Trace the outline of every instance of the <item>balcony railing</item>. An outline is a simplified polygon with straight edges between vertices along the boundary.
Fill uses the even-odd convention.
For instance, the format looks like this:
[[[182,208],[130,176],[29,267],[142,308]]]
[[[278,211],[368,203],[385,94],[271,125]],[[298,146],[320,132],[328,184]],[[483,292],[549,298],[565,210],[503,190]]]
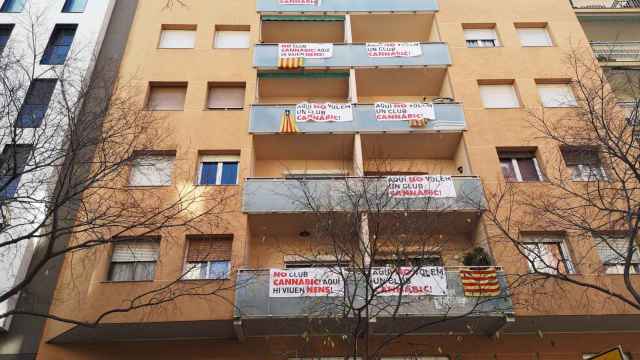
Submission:
[[[602,62],[635,62],[640,61],[640,41],[626,41],[622,42],[591,42],[591,46],[597,58]]]
[[[376,309],[376,320],[372,331],[380,333],[392,333],[416,328],[415,333],[428,333],[469,332],[471,328],[475,333],[492,333],[499,329],[513,313],[513,306],[509,294],[506,277],[503,271],[498,271],[498,279],[502,290],[499,296],[478,298],[465,296],[458,268],[446,268],[447,296],[412,296],[404,295],[399,300],[397,296],[376,297],[372,306]],[[236,317],[241,319],[247,336],[257,336],[273,334],[292,335],[310,329],[309,319],[322,318],[322,326],[331,327],[331,320],[348,320],[349,316],[344,315],[348,307],[341,297],[269,297],[270,270],[240,270],[237,275],[236,300]],[[354,281],[358,286],[350,286],[356,293],[356,302],[368,298],[362,294],[366,286],[358,281]],[[420,328],[419,324],[426,323],[446,317],[453,319],[432,326]],[[397,314],[393,316],[396,304],[399,304]]]
[[[640,0],[571,0],[573,7],[577,9],[619,9],[640,8]]]
[[[301,213],[313,211],[352,211],[356,208],[353,202],[356,194],[363,202],[359,207],[360,212],[368,207],[362,198],[369,197],[369,207],[375,207],[377,203],[387,211],[483,211],[486,207],[482,184],[478,177],[462,176],[453,176],[453,183],[457,197],[427,198],[388,198],[389,186],[386,179],[382,177],[345,177],[296,179],[274,178],[249,178],[244,182],[243,197],[243,211],[250,214],[281,213]]]
[[[280,0],[257,0],[257,11],[263,13],[280,13],[284,12],[297,13],[323,13],[327,12],[332,13],[363,12],[433,12],[438,10],[438,5],[436,0],[404,0],[400,1],[378,0],[322,0],[312,1],[310,5],[300,5],[282,4]]]
[[[320,134],[335,133],[377,133],[390,132],[399,133],[445,131],[462,131],[466,129],[466,125],[462,103],[434,103],[435,119],[427,122],[426,126],[417,128],[413,127],[406,121],[376,121],[374,106],[370,104],[358,104],[353,106],[353,121],[345,122],[300,122],[296,124],[300,133]],[[295,105],[282,105],[259,104],[251,106],[250,125],[249,132],[255,134],[274,134],[279,132],[282,116],[287,109],[295,114]]]
[[[377,67],[442,66],[451,64],[451,60],[448,47],[445,43],[421,43],[422,55],[413,57],[394,57],[384,58],[367,56],[366,44],[334,44],[333,51],[333,56],[330,58],[315,58],[305,59],[304,68],[330,68]],[[254,58],[254,66],[258,68],[278,68],[278,44],[257,44],[255,49]]]

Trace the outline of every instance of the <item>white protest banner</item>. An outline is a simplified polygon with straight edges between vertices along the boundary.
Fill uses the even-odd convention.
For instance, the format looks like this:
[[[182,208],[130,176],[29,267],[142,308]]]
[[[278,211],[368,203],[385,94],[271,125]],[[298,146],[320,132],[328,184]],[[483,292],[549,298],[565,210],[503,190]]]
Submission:
[[[278,57],[282,59],[287,58],[331,58],[333,55],[333,44],[329,43],[282,43],[278,45]]]
[[[402,295],[411,296],[425,296],[429,295],[436,296],[443,296],[447,295],[447,280],[445,268],[437,266],[418,267],[417,268],[407,267],[396,268],[386,267],[372,268],[370,281],[378,296],[398,296]]]
[[[309,121],[320,122],[347,122],[353,120],[352,105],[350,104],[322,103],[309,103],[305,102],[297,105],[295,111],[295,118],[297,122],[305,122]]]
[[[279,4],[282,5],[320,5],[321,0],[279,0]]]
[[[405,176],[387,176],[389,196],[393,198],[454,198],[457,196],[452,177],[445,175],[409,175]]]
[[[377,102],[374,104],[376,120],[381,121],[408,121],[425,119],[426,120],[431,120],[435,119],[433,104],[427,103],[393,103]]]
[[[366,48],[368,57],[384,58],[391,57],[416,57],[422,55],[422,51],[421,44],[417,42],[400,43],[398,42],[387,42],[385,43],[366,43]]]
[[[344,292],[344,287],[339,268],[300,268],[283,270],[277,269],[271,269],[270,274],[269,297],[307,297],[330,296],[342,296]]]

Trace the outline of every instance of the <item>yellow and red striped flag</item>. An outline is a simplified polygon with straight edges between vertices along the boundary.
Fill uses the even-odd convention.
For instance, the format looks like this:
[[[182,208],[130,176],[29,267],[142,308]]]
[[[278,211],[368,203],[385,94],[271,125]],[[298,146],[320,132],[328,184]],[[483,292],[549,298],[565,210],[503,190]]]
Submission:
[[[464,290],[465,296],[472,297],[483,297],[498,296],[501,292],[500,285],[497,278],[497,272],[496,268],[492,267],[491,268],[477,269],[472,268],[460,270],[460,275]]]
[[[295,121],[295,120],[291,114],[290,110],[285,110],[281,118],[281,120],[279,132],[282,133],[297,133],[298,131],[297,125]]]
[[[279,58],[278,61],[278,68],[285,69],[293,69],[302,68],[304,65],[304,58],[300,57],[301,58]]]

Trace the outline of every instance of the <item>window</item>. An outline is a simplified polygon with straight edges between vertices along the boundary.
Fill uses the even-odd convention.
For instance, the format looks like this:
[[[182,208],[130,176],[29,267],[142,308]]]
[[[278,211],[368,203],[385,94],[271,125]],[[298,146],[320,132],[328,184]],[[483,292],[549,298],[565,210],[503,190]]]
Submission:
[[[517,108],[521,106],[513,84],[479,84],[480,92],[484,107],[487,108]]]
[[[187,236],[188,246],[185,267],[185,274],[184,278],[192,280],[199,279],[228,279],[230,274],[230,266],[233,236],[229,235],[192,235]]]
[[[538,83],[537,85],[540,98],[543,106],[552,108],[563,107],[572,107],[577,106],[577,102],[569,84],[552,84]]]
[[[245,95],[245,83],[210,83],[209,85],[207,107],[209,109],[241,109],[244,107]]]
[[[134,160],[130,175],[129,186],[166,186],[171,185],[175,156],[165,155],[150,155],[146,156],[139,156]]]
[[[221,48],[236,49],[249,48],[251,43],[250,32],[249,26],[218,25],[215,30],[214,41],[214,48]]]
[[[200,157],[198,183],[200,185],[234,185],[238,184],[238,180],[239,156],[213,156],[209,155]]]
[[[596,241],[596,249],[603,263],[606,274],[623,274],[624,272],[625,258],[628,251],[629,241],[629,237],[623,237],[609,236],[600,234],[598,235],[594,235],[594,241]],[[640,251],[636,243],[632,254],[630,272],[632,274],[640,274]]]
[[[40,126],[49,106],[57,81],[56,79],[35,79],[30,85],[16,121],[16,126],[22,128],[37,128]]]
[[[0,156],[0,198],[6,200],[14,197],[17,191],[20,180],[32,149],[31,145],[5,145],[5,146]]]
[[[582,355],[582,359],[585,360],[591,359],[592,358],[599,354],[597,353],[587,353]],[[632,360],[632,358],[631,353],[625,352],[621,355],[623,355],[623,360]]]
[[[50,65],[59,65],[64,64],[70,49],[77,29],[77,25],[56,25],[53,31],[49,42],[45,50],[41,60],[41,64]]]
[[[573,264],[570,259],[568,249],[562,237],[554,236],[527,236],[522,239],[521,247],[528,261],[529,271],[532,272],[546,273],[550,274],[565,273],[570,274],[575,272]]]
[[[181,49],[194,48],[196,39],[196,26],[179,26],[163,25],[160,36],[159,48],[166,48]]]
[[[546,27],[518,27],[517,30],[520,40],[522,47],[548,47],[553,46],[551,38],[548,32]]]
[[[471,48],[490,47],[496,47],[500,45],[495,28],[484,28],[480,29],[470,28],[464,28],[464,36],[466,41],[467,47]]]
[[[120,240],[115,243],[113,249],[109,274],[109,281],[139,281],[152,280],[155,278],[156,264],[158,259],[159,249],[159,239],[155,238],[139,238],[141,239]]]
[[[575,147],[565,147],[561,149],[566,166],[570,169],[572,181],[607,181],[607,175],[601,162],[598,150],[593,148]]]
[[[23,11],[25,4],[26,0],[5,0],[1,8],[0,7],[0,12],[5,12],[18,13]]]
[[[184,109],[187,87],[187,83],[152,83],[150,87],[149,95],[147,103],[147,109],[155,111],[180,111]]]
[[[0,55],[1,55],[8,42],[9,39],[14,26],[11,24],[8,24],[4,25],[0,25]]]
[[[85,11],[87,0],[66,0],[62,10],[62,12],[69,13],[81,13]]]
[[[500,162],[502,172],[505,180],[514,182],[531,181],[542,181],[543,179],[534,151],[502,151],[498,150],[498,155]]]

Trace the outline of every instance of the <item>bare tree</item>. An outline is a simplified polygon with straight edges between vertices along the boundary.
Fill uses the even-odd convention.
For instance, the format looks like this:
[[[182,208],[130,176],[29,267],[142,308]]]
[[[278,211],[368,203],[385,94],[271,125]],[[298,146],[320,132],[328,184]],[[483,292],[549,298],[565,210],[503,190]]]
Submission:
[[[30,14],[30,21],[16,25],[27,29],[29,35],[15,46],[5,48],[0,61],[0,138],[3,148],[0,170],[0,208],[2,212],[2,226],[0,230],[0,264],[14,272],[2,275],[19,279],[0,289],[0,303],[15,303],[19,294],[28,295],[30,283],[52,262],[64,257],[76,259],[69,276],[80,279],[95,269],[96,251],[127,241],[133,237],[162,236],[163,242],[175,239],[178,233],[203,234],[217,233],[225,228],[229,205],[236,197],[235,191],[201,189],[191,184],[158,187],[129,187],[131,168],[150,156],[173,155],[165,119],[143,108],[143,95],[134,78],[124,79],[117,76],[117,67],[102,63],[89,72],[97,54],[88,54],[81,44],[75,44],[62,65],[41,65],[39,59],[47,52],[41,31],[41,18],[36,14]],[[0,319],[18,315],[43,317],[92,327],[112,314],[160,306],[186,296],[216,296],[232,287],[227,282],[187,283],[180,281],[190,269],[186,269],[170,283],[134,294],[119,307],[107,309],[93,318],[82,318],[9,306],[7,311],[0,311]],[[25,259],[36,244],[36,253],[30,265]],[[170,174],[183,170],[178,159]]]
[[[587,302],[588,311],[599,311],[605,303],[622,305],[621,311],[640,311],[640,283],[632,275],[640,270],[640,254],[638,250],[638,234],[640,223],[640,152],[639,132],[640,74],[636,69],[604,71],[589,49],[575,48],[567,57],[568,72],[575,100],[569,96],[558,100],[563,109],[530,109],[529,124],[534,134],[531,140],[543,145],[545,158],[542,163],[544,180],[540,185],[526,187],[513,182],[505,182],[489,191],[487,217],[495,246],[501,253],[495,257],[513,260],[513,281],[529,287],[530,291],[524,291],[519,299],[530,304],[552,306],[571,300]],[[549,247],[531,240],[550,236],[560,240]],[[545,289],[554,293],[554,297],[546,297]],[[529,266],[516,266],[517,262]]]

